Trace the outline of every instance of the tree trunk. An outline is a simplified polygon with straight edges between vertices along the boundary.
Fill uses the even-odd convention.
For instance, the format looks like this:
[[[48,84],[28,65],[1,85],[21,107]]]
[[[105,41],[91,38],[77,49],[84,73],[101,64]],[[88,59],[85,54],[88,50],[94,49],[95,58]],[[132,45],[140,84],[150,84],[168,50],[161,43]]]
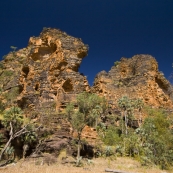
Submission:
[[[98,123],[98,119],[96,117],[95,128],[97,128]]]
[[[139,128],[141,126],[142,122],[142,115],[140,114],[142,114],[140,110],[139,112]]]
[[[77,153],[77,159],[81,158],[80,157],[80,148],[81,144],[80,140],[78,140]]]
[[[24,144],[23,147],[23,159],[25,159],[26,154],[29,149],[29,145],[28,144]]]
[[[122,135],[124,130],[123,127],[123,115],[124,115],[122,111],[121,113],[121,119],[122,123],[121,121],[122,125]]]
[[[80,136],[81,138],[81,134],[78,133],[78,139],[77,152],[77,160],[76,164],[78,167],[80,160],[80,153],[81,141]]]
[[[11,135],[10,138],[2,150],[0,154],[0,160],[1,160],[4,153],[10,144],[13,138]]]
[[[125,111],[125,133],[127,136],[128,131],[127,133],[127,115]]]
[[[126,150],[126,143],[124,138],[124,147],[123,156],[125,156]]]
[[[10,145],[11,141],[17,137],[21,136],[21,135],[30,132],[26,130],[26,127],[27,125],[22,128],[22,129],[18,131],[14,134],[13,133],[13,127],[11,121],[10,123],[10,129],[11,127],[10,134],[9,132],[10,137],[8,141],[4,147],[1,151],[0,156],[0,160],[1,160],[4,153],[9,145]]]

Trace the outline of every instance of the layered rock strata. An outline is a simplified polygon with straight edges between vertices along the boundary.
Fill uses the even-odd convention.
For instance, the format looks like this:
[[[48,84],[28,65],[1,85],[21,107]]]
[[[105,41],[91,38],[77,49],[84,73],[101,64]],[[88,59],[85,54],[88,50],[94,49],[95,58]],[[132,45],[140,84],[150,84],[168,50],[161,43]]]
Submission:
[[[46,28],[41,33],[39,37],[31,37],[27,47],[17,51],[13,51],[6,55],[0,65],[0,88],[2,88],[0,98],[11,107],[12,102],[18,105],[24,111],[25,115],[35,119],[44,125],[47,129],[51,129],[51,137],[44,141],[38,150],[50,152],[56,150],[60,150],[64,147],[68,147],[72,136],[70,130],[70,126],[62,116],[62,112],[66,106],[66,104],[76,99],[76,95],[81,92],[90,90],[88,82],[85,76],[81,75],[78,71],[82,60],[88,54],[88,46],[83,43],[81,39],[75,38],[57,29]]]
[[[105,96],[109,103],[112,108],[117,108],[117,100],[123,96],[127,96],[130,98],[140,98],[148,105],[155,107],[172,108],[173,104],[173,88],[169,81],[165,78],[163,73],[158,70],[158,64],[155,58],[149,55],[144,55],[136,55],[131,58],[123,58],[119,61],[115,62],[115,64],[108,73],[106,71],[102,71],[98,73],[95,79],[94,84],[92,88],[92,92],[98,93],[100,95]]]
[[[149,55],[136,55],[131,58],[123,58],[113,66],[109,72],[102,71],[96,76],[93,87],[90,88],[86,77],[80,74],[78,70],[82,60],[88,54],[88,46],[83,43],[80,39],[67,35],[65,32],[55,29],[46,28],[42,32],[39,37],[30,37],[28,46],[26,48],[10,52],[0,63],[0,98],[4,103],[8,103],[7,105],[11,106],[12,102],[16,104],[24,110],[26,116],[34,118],[44,125],[45,129],[40,130],[44,133],[47,129],[51,130],[51,135],[42,142],[38,150],[42,152],[52,152],[57,151],[57,153],[64,148],[67,148],[69,153],[73,151],[71,141],[73,134],[70,125],[64,117],[64,109],[67,103],[75,100],[78,93],[85,91],[92,92],[105,97],[109,104],[108,115],[118,115],[120,118],[120,113],[117,107],[117,100],[123,96],[127,96],[131,98],[140,98],[148,105],[155,107],[161,107],[169,109],[173,108],[173,88],[163,75],[158,69],[158,65],[155,59]],[[90,144],[94,145],[98,138],[97,132],[92,128],[86,126],[83,131],[82,138],[87,140]],[[104,122],[108,121],[104,115]]]
[[[43,30],[39,37],[32,37],[29,39],[29,43],[27,47],[16,52],[13,52],[7,55],[3,63],[3,73],[10,70],[11,75],[9,75],[8,80],[1,81],[1,86],[5,92],[9,93],[11,89],[16,87],[19,91],[19,95],[17,98],[17,104],[22,108],[26,109],[26,108],[34,110],[44,106],[45,108],[45,104],[51,103],[55,106],[56,110],[63,108],[65,102],[75,100],[75,95],[81,92],[89,90],[89,86],[85,76],[81,75],[78,71],[80,65],[83,58],[87,55],[88,49],[87,45],[83,44],[81,40],[68,35],[60,30],[47,28]]]

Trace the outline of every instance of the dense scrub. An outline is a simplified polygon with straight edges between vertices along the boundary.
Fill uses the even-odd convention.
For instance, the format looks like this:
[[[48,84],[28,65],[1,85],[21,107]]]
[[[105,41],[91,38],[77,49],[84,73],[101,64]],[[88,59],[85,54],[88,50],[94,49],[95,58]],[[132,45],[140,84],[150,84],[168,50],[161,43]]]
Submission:
[[[122,133],[122,129],[118,126],[110,126],[105,130],[104,128],[100,134],[101,138],[106,146],[104,150],[102,149],[100,154],[108,153],[113,156],[124,156],[133,157],[140,161],[144,165],[159,165],[161,169],[167,169],[172,166],[173,160],[173,131],[171,127],[173,120],[170,114],[165,111],[160,109],[156,109],[146,108],[146,112],[148,113],[148,117],[144,121],[141,126],[136,129],[128,128],[128,134]],[[104,136],[102,135],[104,130]]]

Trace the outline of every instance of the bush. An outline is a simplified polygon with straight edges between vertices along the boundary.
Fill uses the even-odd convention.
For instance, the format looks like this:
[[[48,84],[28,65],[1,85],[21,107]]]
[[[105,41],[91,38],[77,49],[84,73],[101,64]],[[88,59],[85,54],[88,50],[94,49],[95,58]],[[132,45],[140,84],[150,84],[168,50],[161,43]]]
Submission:
[[[121,62],[117,61],[113,63],[115,64],[114,65],[115,67],[119,65],[120,63]]]
[[[9,77],[7,76],[12,76],[13,72],[14,71],[7,71],[7,70],[3,72],[3,75]]]
[[[3,69],[4,66],[2,62],[0,62],[0,69]]]
[[[115,155],[134,157],[140,161],[141,161],[142,165],[158,165],[162,169],[169,169],[173,164],[173,131],[171,130],[172,118],[164,110],[158,109],[148,109],[147,107],[146,113],[148,116],[144,121],[142,125],[137,129],[128,128],[128,134],[119,133],[122,131],[118,127],[114,127],[102,128],[103,130],[98,129],[98,133],[101,134],[101,138],[105,145],[115,147]]]
[[[173,165],[173,135],[170,128],[170,121],[168,118],[168,116],[165,111],[161,110],[159,110],[149,109],[148,111],[149,117],[146,118],[142,126],[136,131],[140,138],[140,144],[142,148],[143,146],[143,154],[141,158],[142,163],[146,165],[151,163],[154,164],[159,165],[162,169],[166,169]]]
[[[105,145],[112,146],[120,143],[121,139],[119,135],[118,129],[116,127],[110,126],[106,131],[104,137],[101,137],[103,142],[104,142]]]

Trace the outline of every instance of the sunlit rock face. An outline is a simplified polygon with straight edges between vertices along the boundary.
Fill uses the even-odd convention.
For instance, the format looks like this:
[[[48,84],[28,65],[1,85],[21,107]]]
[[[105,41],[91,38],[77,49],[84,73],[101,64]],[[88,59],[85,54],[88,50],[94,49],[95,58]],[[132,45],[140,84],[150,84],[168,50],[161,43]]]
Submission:
[[[163,73],[158,71],[158,64],[155,58],[149,55],[136,55],[131,58],[121,58],[121,60],[115,64],[108,73],[104,71],[101,72],[96,76],[92,90],[92,91],[101,95],[105,96],[110,104],[113,108],[117,106],[117,100],[123,96],[127,96],[131,98],[141,98],[146,104],[154,107],[158,107],[171,108],[173,104],[172,99],[173,101],[173,88],[167,79],[165,78]]]
[[[106,115],[113,114],[121,115],[117,107],[117,100],[123,96],[127,96],[131,98],[140,98],[148,105],[155,107],[162,107],[172,109],[173,89],[171,85],[164,76],[158,69],[158,64],[153,56],[147,55],[136,55],[131,58],[123,58],[113,66],[109,72],[102,71],[96,76],[93,87],[90,87],[85,76],[81,75],[78,70],[83,58],[88,54],[88,46],[83,43],[80,39],[72,37],[57,29],[46,28],[41,33],[39,37],[31,37],[29,40],[28,46],[15,52],[10,52],[0,64],[0,98],[4,103],[9,101],[9,107],[12,101],[17,105],[22,108],[25,116],[29,116],[37,122],[41,123],[44,127],[40,133],[44,133],[48,128],[51,132],[49,139],[44,141],[40,147],[40,151],[45,152],[58,152],[64,148],[67,148],[72,155],[73,152],[73,148],[70,142],[75,135],[70,124],[64,116],[66,105],[68,103],[76,100],[76,95],[84,91],[92,92],[105,97],[110,105]],[[83,129],[82,138],[92,145],[96,145],[96,141],[100,141],[98,135],[94,128],[87,126]],[[104,116],[103,117],[104,121],[109,124]],[[118,123],[118,119],[117,122],[113,122],[113,124]]]
[[[88,46],[83,43],[80,39],[72,37],[57,29],[45,28],[41,33],[39,37],[31,37],[27,47],[18,51],[9,53],[1,64],[4,68],[0,67],[1,75],[0,86],[6,94],[10,93],[12,89],[17,88],[19,92],[17,99],[17,104],[22,108],[30,110],[38,110],[46,104],[53,104],[55,109],[60,111],[64,109],[66,103],[75,100],[77,94],[83,91],[90,91],[106,97],[108,101],[112,106],[113,108],[117,106],[117,100],[121,97],[125,95],[129,96],[131,98],[141,98],[147,104],[156,107],[163,107],[168,108],[172,107],[173,91],[171,84],[166,79],[162,73],[158,69],[158,63],[151,55],[136,55],[131,58],[123,58],[113,66],[109,72],[101,71],[96,77],[92,89],[90,89],[88,82],[85,76],[81,75],[78,71],[83,58],[88,54]]]
[[[63,113],[67,103],[76,100],[76,95],[84,91],[89,91],[90,89],[88,82],[85,76],[80,74],[78,71],[83,58],[88,55],[88,46],[83,43],[81,39],[75,38],[57,29],[45,28],[41,33],[39,37],[31,37],[27,47],[14,52],[9,53],[1,63],[0,70],[0,86],[2,89],[0,97],[3,102],[9,102],[10,107],[10,99],[12,99],[15,104],[22,108],[25,116],[29,116],[37,122],[43,124],[44,128],[40,131],[45,134],[45,130],[51,131],[51,135],[49,140],[44,142],[40,147],[40,151],[46,152],[59,151],[63,148],[69,148],[69,142],[72,137],[71,129],[70,125],[61,113]],[[11,96],[9,100],[4,96]],[[11,97],[12,93],[15,97]]]
[[[56,109],[61,109],[64,103],[74,100],[76,95],[77,94],[83,91],[89,91],[89,86],[85,76],[81,75],[78,71],[80,65],[83,58],[87,56],[88,50],[88,46],[83,43],[81,39],[75,38],[66,34],[66,33],[56,29],[45,28],[42,32],[39,37],[32,37],[29,39],[29,43],[27,47],[18,51],[14,53],[15,57],[11,61],[10,56],[14,56],[12,54],[8,54],[6,58],[5,68],[11,69],[15,77],[10,80],[9,83],[2,83],[4,89],[8,90],[12,87],[20,87],[20,94],[17,99],[18,105],[23,108],[39,109],[44,102],[54,102]]]

